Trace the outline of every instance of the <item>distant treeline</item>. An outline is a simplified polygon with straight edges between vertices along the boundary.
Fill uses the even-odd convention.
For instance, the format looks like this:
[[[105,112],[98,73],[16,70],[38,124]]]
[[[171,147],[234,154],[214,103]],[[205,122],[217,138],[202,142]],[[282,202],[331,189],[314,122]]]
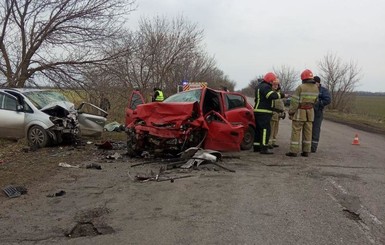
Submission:
[[[360,91],[356,91],[358,92],[354,92],[359,96],[385,96],[385,92],[370,92]]]

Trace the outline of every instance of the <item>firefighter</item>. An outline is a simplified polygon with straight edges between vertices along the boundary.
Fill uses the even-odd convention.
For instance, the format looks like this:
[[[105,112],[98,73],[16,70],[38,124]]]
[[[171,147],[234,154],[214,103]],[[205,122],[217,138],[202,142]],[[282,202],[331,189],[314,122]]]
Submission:
[[[302,84],[297,87],[294,93],[291,97],[290,108],[288,113],[289,117],[292,121],[292,130],[290,144],[290,151],[285,156],[296,157],[301,149],[300,144],[301,134],[302,132],[302,151],[301,156],[308,157],[309,153],[311,149],[312,127],[312,123],[314,119],[314,111],[313,107],[318,97],[319,92],[316,84],[315,83],[313,73],[308,68],[301,73]]]
[[[272,117],[273,110],[272,105],[273,100],[284,98],[286,94],[272,90],[272,86],[273,82],[277,80],[276,74],[269,72],[264,76],[263,81],[260,82],[256,88],[255,93],[255,102],[254,111],[256,126],[254,141],[254,152],[259,152],[262,154],[273,154],[273,152],[269,150],[268,145],[268,141],[270,137],[271,130],[270,126],[270,122]]]
[[[158,88],[154,88],[154,93],[152,101],[155,102],[162,102],[164,99],[163,91],[162,90]]]
[[[275,147],[279,147],[280,146],[276,144],[276,140],[279,128],[279,123],[280,119],[284,119],[286,116],[284,109],[284,104],[282,99],[278,99],[273,101],[273,111],[271,121],[270,120],[271,133],[268,145],[271,150]],[[281,90],[278,78],[277,80],[273,82],[272,87],[274,91],[280,92]]]
[[[311,152],[315,153],[317,150],[319,140],[320,136],[321,126],[323,118],[323,110],[325,106],[331,103],[331,98],[329,90],[321,85],[320,83],[321,81],[320,77],[316,76],[315,75],[314,79],[319,90],[318,100],[317,101],[314,106],[314,119],[312,131],[312,135]]]

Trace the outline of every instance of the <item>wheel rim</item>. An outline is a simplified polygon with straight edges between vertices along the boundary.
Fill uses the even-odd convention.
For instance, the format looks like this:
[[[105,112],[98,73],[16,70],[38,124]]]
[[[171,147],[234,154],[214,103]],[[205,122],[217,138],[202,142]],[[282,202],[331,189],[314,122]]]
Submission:
[[[244,135],[244,142],[246,143],[250,143],[252,139],[252,133],[248,130]]]
[[[31,142],[35,145],[42,145],[42,143],[43,143],[45,139],[45,136],[44,131],[43,133],[40,129],[36,128],[33,128],[31,132],[30,137]]]

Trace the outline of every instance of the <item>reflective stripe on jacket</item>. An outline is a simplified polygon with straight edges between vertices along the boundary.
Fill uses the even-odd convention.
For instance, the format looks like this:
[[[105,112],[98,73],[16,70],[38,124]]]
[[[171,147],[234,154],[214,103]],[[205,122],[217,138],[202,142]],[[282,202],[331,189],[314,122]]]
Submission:
[[[319,91],[317,86],[312,79],[311,81],[305,82],[298,86],[291,98],[289,113],[289,115],[292,115],[292,120],[299,121],[314,121],[314,112],[313,107],[318,97]]]
[[[162,102],[164,100],[164,96],[162,91],[160,90],[156,90],[156,91],[158,94],[155,99],[155,101],[160,102]]]
[[[284,95],[283,94],[279,92],[275,92],[272,88],[271,84],[268,83],[264,81],[257,86],[255,94],[255,103],[254,110],[255,112],[266,113],[271,113],[273,112],[272,107],[273,109],[273,100],[280,99],[284,97]]]

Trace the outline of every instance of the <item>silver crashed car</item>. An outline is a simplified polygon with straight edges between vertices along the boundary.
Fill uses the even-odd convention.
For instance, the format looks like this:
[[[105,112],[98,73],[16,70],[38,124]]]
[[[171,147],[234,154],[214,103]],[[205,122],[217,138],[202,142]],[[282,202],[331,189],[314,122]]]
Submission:
[[[0,89],[0,138],[18,139],[27,137],[29,144],[40,147],[44,147],[51,144],[58,144],[66,140],[73,140],[77,139],[81,136],[99,136],[102,134],[108,113],[100,108],[88,103],[82,103],[76,110],[73,104],[61,93],[55,90],[35,89]],[[89,111],[93,111],[92,115]]]

